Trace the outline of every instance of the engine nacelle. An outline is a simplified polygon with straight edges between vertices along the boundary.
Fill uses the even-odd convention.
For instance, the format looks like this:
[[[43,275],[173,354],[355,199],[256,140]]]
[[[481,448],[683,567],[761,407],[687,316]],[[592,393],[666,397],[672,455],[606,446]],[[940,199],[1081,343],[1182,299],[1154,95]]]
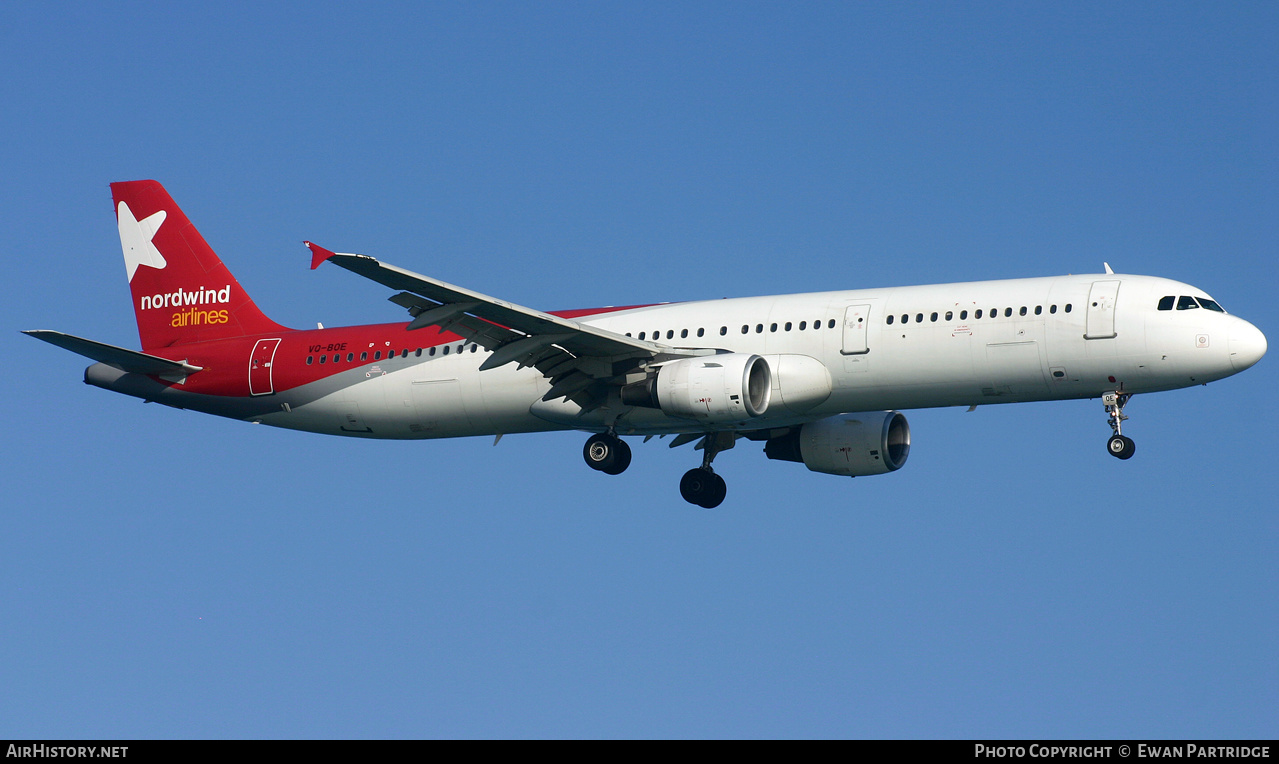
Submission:
[[[680,359],[662,365],[655,376],[622,388],[622,403],[658,408],[668,415],[711,423],[728,423],[744,421],[765,414],[771,399],[772,376],[768,363],[759,355],[734,353]]]
[[[798,414],[806,412],[826,401],[833,391],[832,379],[828,369],[821,361],[810,356],[794,354],[764,356],[772,374],[772,407],[775,413],[779,406],[789,412]]]
[[[765,454],[771,459],[801,462],[812,471],[851,477],[882,474],[899,469],[907,461],[910,445],[910,430],[905,416],[898,411],[842,414],[806,424],[782,436],[769,439],[765,445]]]

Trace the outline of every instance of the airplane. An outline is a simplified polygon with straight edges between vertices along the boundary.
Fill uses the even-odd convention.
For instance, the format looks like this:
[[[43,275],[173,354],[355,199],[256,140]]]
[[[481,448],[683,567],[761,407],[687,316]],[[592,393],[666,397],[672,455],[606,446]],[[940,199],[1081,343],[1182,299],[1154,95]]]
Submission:
[[[1253,367],[1267,351],[1267,339],[1254,325],[1228,313],[1200,288],[1164,278],[1104,273],[541,312],[405,270],[366,255],[334,252],[307,241],[313,270],[327,261],[394,290],[388,299],[409,312],[408,322],[300,330],[283,327],[263,314],[159,182],[146,180],[110,184],[142,352],[48,330],[24,333],[94,360],[83,376],[87,384],[166,405],[277,427],[358,438],[430,439],[565,430],[590,432],[582,453],[589,467],[613,476],[627,469],[633,452],[622,436],[673,436],[670,447],[696,442],[703,459],[679,481],[682,498],[708,510],[722,503],[728,489],[711,462],[742,439],[762,443],[766,458],[801,463],[814,472],[853,477],[892,473],[907,462],[912,435],[903,409],[1101,398],[1111,431],[1106,450],[1123,461],[1134,456],[1135,442],[1121,431],[1130,396],[1205,384]]]

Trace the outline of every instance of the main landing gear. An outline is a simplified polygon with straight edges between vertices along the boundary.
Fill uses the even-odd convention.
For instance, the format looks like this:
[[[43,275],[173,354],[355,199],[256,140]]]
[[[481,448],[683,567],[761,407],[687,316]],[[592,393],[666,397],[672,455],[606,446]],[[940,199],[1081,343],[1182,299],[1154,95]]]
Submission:
[[[726,497],[727,488],[724,479],[714,472],[711,463],[717,454],[734,446],[736,439],[734,433],[708,433],[702,440],[703,458],[702,466],[688,471],[680,481],[681,496],[688,502],[710,510],[720,505]]]
[[[593,435],[585,444],[583,454],[586,463],[592,468],[610,475],[617,475],[626,470],[631,461],[632,455],[630,447],[618,437],[610,432]]]
[[[1129,418],[1122,411],[1132,394],[1117,392],[1103,393],[1103,403],[1109,416],[1108,420],[1113,432],[1107,443],[1107,450],[1113,456],[1122,460],[1127,460],[1135,454],[1135,442],[1121,433],[1121,423]]]
[[[702,439],[702,446],[704,453],[702,466],[688,471],[680,481],[680,491],[683,498],[690,503],[709,509],[719,506],[725,500],[727,489],[725,481],[712,470],[711,463],[718,453],[733,447],[736,437],[731,433],[710,433]],[[587,441],[583,450],[584,459],[591,468],[612,475],[620,474],[630,465],[632,455],[630,447],[612,432],[592,435]]]
[[[680,491],[683,498],[689,502],[707,509],[715,508],[721,504],[726,496],[727,487],[722,477],[713,472],[711,466],[707,465],[687,471],[680,482]]]

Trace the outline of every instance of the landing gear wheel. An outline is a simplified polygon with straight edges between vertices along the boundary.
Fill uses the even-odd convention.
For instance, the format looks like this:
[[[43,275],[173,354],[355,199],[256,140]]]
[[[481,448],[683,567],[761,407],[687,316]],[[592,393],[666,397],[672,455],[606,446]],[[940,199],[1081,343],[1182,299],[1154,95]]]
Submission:
[[[1103,394],[1103,403],[1108,416],[1108,422],[1112,430],[1112,437],[1108,440],[1107,449],[1112,456],[1122,460],[1130,459],[1135,454],[1135,444],[1132,439],[1122,434],[1122,423],[1129,418],[1122,412],[1132,394],[1116,391]]]
[[[1114,435],[1108,441],[1108,452],[1113,456],[1122,460],[1130,459],[1135,454],[1135,445],[1134,441],[1126,436],[1118,435]]]
[[[632,455],[630,447],[618,437],[607,434],[597,434],[589,438],[584,447],[583,453],[584,459],[591,468],[612,475],[617,475],[626,470],[631,461]]]
[[[680,491],[683,498],[689,502],[707,509],[711,509],[720,505],[726,496],[727,490],[725,480],[707,468],[697,468],[687,471],[680,482]]]

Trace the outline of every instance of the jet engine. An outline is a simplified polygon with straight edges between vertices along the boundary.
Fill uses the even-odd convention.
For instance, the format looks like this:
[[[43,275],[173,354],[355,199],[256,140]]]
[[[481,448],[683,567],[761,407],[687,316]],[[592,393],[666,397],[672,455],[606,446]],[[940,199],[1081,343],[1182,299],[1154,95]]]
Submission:
[[[624,386],[621,391],[622,402],[627,405],[657,408],[671,416],[698,420],[707,423],[730,423],[743,421],[765,414],[771,399],[772,376],[768,361],[755,354],[732,353],[681,359],[664,364],[647,379]]]
[[[794,354],[765,355],[772,374],[772,411],[780,414],[779,408],[791,413],[798,414],[806,412],[826,401],[830,397],[833,388],[831,376],[826,366],[817,359],[810,356]]]
[[[765,454],[771,459],[801,462],[812,471],[851,477],[874,475],[895,471],[904,465],[908,457],[910,445],[910,430],[905,416],[898,411],[841,414],[803,425],[783,435],[771,438],[765,444]]]

